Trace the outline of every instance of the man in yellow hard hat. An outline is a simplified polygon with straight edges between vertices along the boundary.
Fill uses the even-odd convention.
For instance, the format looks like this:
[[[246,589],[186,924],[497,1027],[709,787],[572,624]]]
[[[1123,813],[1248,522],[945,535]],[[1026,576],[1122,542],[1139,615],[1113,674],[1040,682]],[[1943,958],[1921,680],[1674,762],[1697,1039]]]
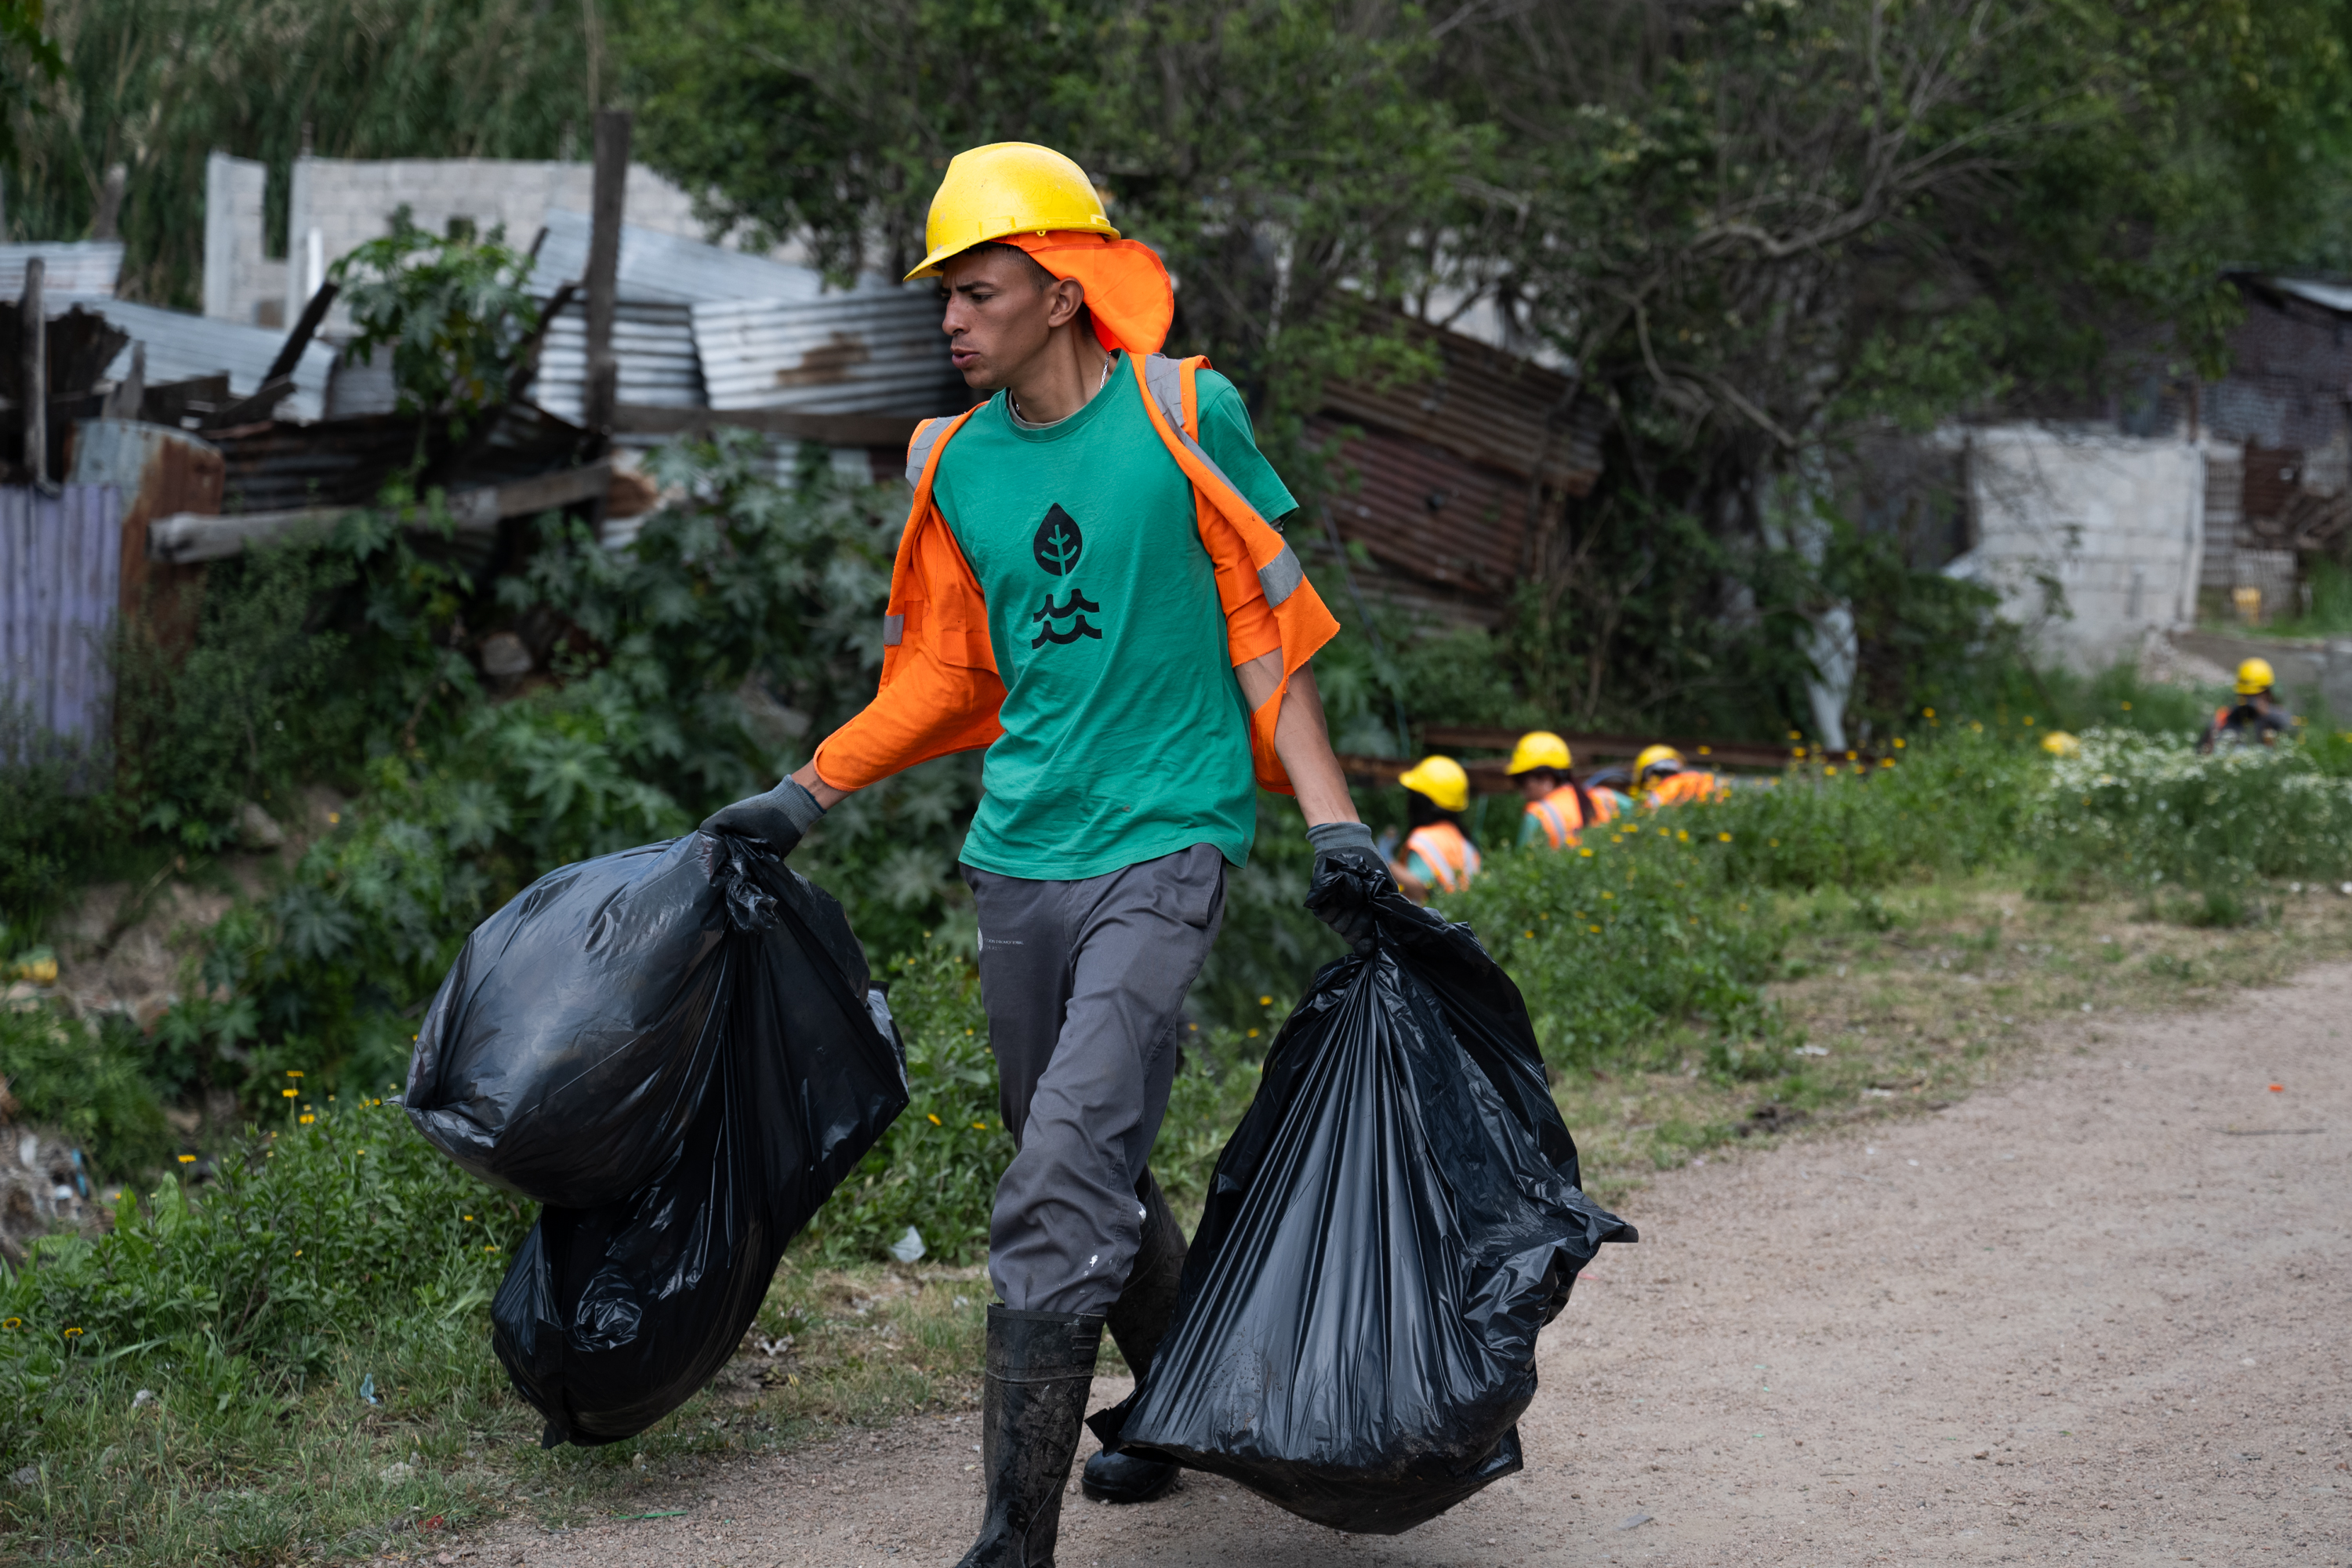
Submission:
[[[2274,672],[2267,660],[2252,657],[2242,662],[2235,675],[2236,702],[2219,708],[2199,741],[2199,752],[2210,753],[2226,737],[2231,744],[2258,743],[2266,746],[2273,744],[2278,735],[2292,727],[2292,719],[2279,707],[2274,695]]]
[[[1682,753],[1669,745],[1654,744],[1640,752],[1635,761],[1633,771],[1634,793],[1644,805],[1653,808],[1717,798],[1725,791],[1724,783],[1713,773],[1689,767]]]
[[[1479,852],[1459,826],[1469,803],[1469,778],[1458,762],[1449,757],[1432,754],[1401,774],[1398,782],[1407,790],[1409,835],[1391,868],[1399,887],[1417,901],[1424,901],[1435,891],[1454,892],[1467,887],[1483,868]]]
[[[1515,747],[1507,770],[1527,801],[1517,840],[1522,848],[1541,840],[1556,850],[1577,845],[1580,829],[1610,820],[1615,813],[1613,794],[1589,791],[1571,775],[1572,755],[1565,741],[1556,733],[1539,731],[1524,733]]]
[[[1171,1094],[1181,1007],[1220,927],[1228,873],[1252,847],[1258,786],[1297,795],[1318,854],[1311,908],[1351,941],[1369,940],[1370,900],[1393,886],[1334,760],[1308,659],[1338,629],[1276,524],[1296,503],[1257,449],[1240,395],[1202,362],[1161,358],[1173,295],[1157,255],[1118,234],[1079,166],[1044,146],[998,142],[952,160],[930,207],[927,254],[909,278],[939,278],[949,355],[970,386],[993,395],[977,409],[920,425],[909,447],[910,515],[897,548],[877,696],[773,792],[728,808],[705,825],[790,848],[832,804],[908,766],[954,751],[985,748],[984,790],[960,857],[979,915],[979,970],[1013,1157],[994,1194],[982,1426],[987,1511],[964,1568],[1028,1568],[1052,1560],[1063,1493],[1104,1328],[1140,1373],[1168,1328],[1187,1244],[1146,1165]],[[1144,1500],[1173,1485],[1176,1467],[1129,1456],[1097,1456],[1087,1490],[1110,1500]]]

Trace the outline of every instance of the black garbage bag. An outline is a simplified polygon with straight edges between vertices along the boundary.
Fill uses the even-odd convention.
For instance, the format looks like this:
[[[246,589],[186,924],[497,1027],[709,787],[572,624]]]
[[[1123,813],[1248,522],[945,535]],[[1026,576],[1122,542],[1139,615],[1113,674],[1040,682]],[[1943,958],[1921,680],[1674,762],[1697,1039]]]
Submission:
[[[1634,1229],[1583,1195],[1574,1143],[1548,1091],[1531,1026],[1517,989],[1470,932],[1390,891],[1375,900],[1372,950],[1328,965],[1272,1045],[1257,1096],[1221,1156],[1184,1272],[1173,1324],[1131,1399],[1091,1419],[1107,1447],[1164,1458],[1229,1478],[1304,1518],[1353,1533],[1396,1533],[1421,1524],[1522,1464],[1516,1423],[1536,1391],[1535,1342],[1603,1242],[1637,1240]]]
[[[634,1436],[689,1397],[733,1354],[787,1245],[908,1103],[903,1049],[838,903],[762,849],[741,839],[693,835],[675,844],[590,862],[541,880],[477,933],[476,942],[524,905],[476,968],[460,962],[435,1010],[461,986],[474,1016],[512,1020],[534,1063],[564,1061],[551,1028],[528,1017],[532,973],[509,958],[530,944],[530,922],[541,912],[636,965],[676,962],[672,973],[616,974],[615,985],[668,994],[656,1004],[625,1003],[601,1015],[585,991],[589,965],[549,942],[567,985],[546,1007],[593,1022],[635,1005],[656,1037],[705,1069],[699,1083],[654,1049],[590,1029],[600,1063],[632,1062],[661,1089],[635,1097],[670,1127],[681,1103],[691,1109],[635,1189],[611,1202],[545,1205],[492,1300],[493,1344],[517,1391],[546,1416],[545,1443],[604,1444]],[[592,1188],[602,1152],[591,1139],[612,1136],[635,1153],[647,1142],[635,1128],[590,1104],[570,1147],[534,1124],[585,1098],[559,1073],[543,1088],[526,1083],[486,1150],[494,1165],[512,1136],[524,1133],[548,1179]],[[490,1063],[496,1048],[467,1036],[469,1061]],[[572,900],[602,893],[603,910],[584,916]],[[446,1124],[426,1110],[416,1113],[428,1136]],[[625,1095],[632,1086],[609,1068],[601,1079]],[[635,917],[662,934],[622,930]],[[677,868],[700,866],[700,886]]]
[[[698,833],[565,867],[541,877],[474,931],[424,1016],[403,1101],[422,1135],[477,1178],[543,1203],[581,1208],[617,1201],[645,1185],[677,1150],[699,1109],[720,1050],[732,978],[761,942],[745,933],[743,901],[768,897],[738,850]]]

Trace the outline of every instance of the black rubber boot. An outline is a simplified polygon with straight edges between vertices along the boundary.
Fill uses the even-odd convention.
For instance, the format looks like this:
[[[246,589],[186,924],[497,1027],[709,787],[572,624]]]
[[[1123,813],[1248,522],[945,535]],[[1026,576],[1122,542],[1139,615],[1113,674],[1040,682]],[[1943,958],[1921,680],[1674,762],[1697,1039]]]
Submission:
[[[1109,1310],[1107,1326],[1139,1382],[1171,1326],[1187,1250],[1186,1240],[1157,1184],[1147,1170],[1137,1194],[1144,1210],[1141,1242],[1126,1287]],[[1111,1503],[1142,1503],[1165,1496],[1175,1486],[1181,1468],[1173,1463],[1129,1455],[1098,1452],[1087,1460],[1081,1488],[1087,1498]]]
[[[978,1539],[958,1568],[1052,1568],[1062,1501],[1099,1349],[1103,1317],[1017,1311],[993,1304],[989,1310],[982,1423],[988,1510]]]

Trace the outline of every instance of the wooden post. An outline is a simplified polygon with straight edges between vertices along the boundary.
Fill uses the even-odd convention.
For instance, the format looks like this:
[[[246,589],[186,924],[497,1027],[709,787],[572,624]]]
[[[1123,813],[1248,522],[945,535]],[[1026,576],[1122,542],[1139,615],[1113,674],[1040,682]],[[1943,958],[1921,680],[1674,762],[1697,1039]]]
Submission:
[[[22,427],[24,434],[23,464],[33,485],[47,489],[47,388],[44,292],[45,261],[36,256],[26,262],[20,316]]]
[[[592,232],[586,285],[587,363],[583,423],[593,431],[609,429],[617,402],[617,366],[612,345],[616,310],[617,274],[633,116],[628,110],[600,110],[595,117]]]

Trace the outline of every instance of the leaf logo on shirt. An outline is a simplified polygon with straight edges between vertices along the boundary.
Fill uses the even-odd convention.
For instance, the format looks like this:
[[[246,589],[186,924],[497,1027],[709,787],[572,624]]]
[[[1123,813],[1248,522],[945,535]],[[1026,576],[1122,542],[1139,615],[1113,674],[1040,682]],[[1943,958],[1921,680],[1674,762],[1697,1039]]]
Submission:
[[[1084,546],[1083,536],[1076,523],[1058,502],[1049,509],[1033,541],[1033,552],[1037,564],[1052,575],[1066,576],[1075,569]]]

